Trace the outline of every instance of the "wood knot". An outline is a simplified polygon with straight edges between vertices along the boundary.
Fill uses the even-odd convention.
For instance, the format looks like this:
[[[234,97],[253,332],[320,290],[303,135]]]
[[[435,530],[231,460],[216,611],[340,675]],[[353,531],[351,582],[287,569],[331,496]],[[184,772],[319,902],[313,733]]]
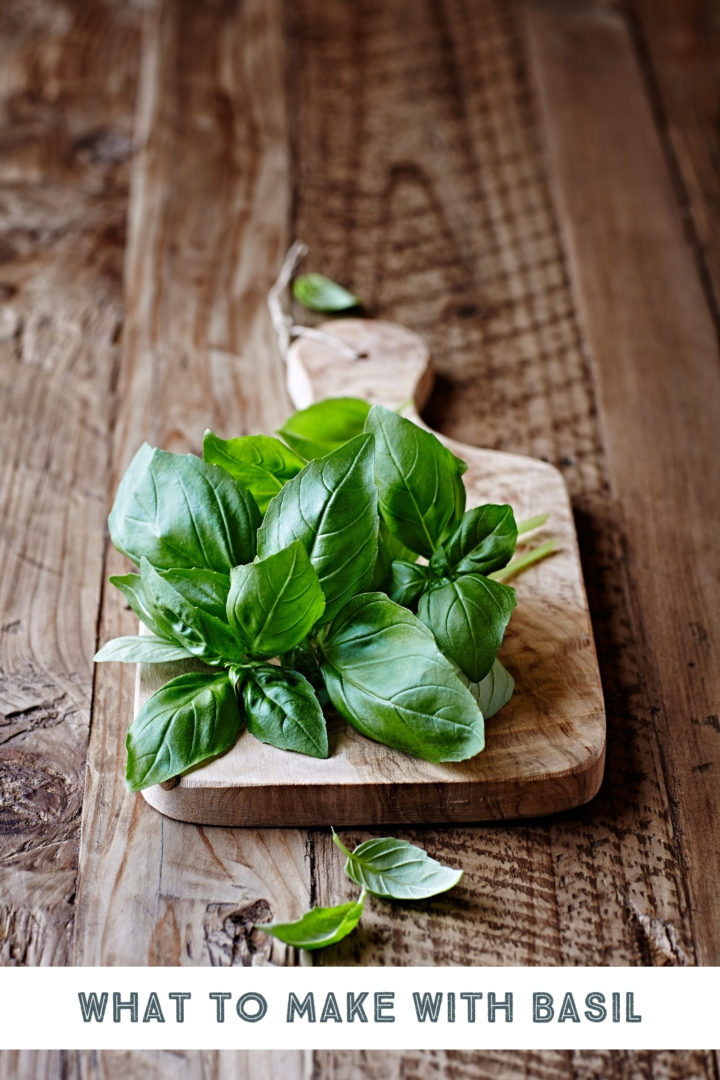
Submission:
[[[42,756],[15,749],[0,750],[0,834],[15,835],[46,827],[50,824],[67,818],[68,804],[74,801],[73,786],[66,776],[54,770]]]

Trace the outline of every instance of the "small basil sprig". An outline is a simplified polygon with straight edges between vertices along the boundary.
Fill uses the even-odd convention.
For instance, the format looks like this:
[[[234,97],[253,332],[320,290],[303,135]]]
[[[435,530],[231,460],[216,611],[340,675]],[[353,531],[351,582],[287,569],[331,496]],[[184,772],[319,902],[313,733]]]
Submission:
[[[383,899],[406,900],[423,900],[447,891],[459,883],[464,871],[444,866],[428,855],[424,849],[408,842],[389,837],[367,840],[351,852],[345,847],[333,828],[333,842],[346,857],[345,874],[362,889],[357,900],[329,907],[315,907],[294,922],[275,922],[254,924],[257,928],[296,948],[312,950],[335,944],[349,935],[359,923],[368,893]]]
[[[293,296],[304,306],[312,310],[327,313],[332,313],[344,311],[361,306],[361,300],[346,289],[320,273],[306,273],[296,277],[293,282]]]

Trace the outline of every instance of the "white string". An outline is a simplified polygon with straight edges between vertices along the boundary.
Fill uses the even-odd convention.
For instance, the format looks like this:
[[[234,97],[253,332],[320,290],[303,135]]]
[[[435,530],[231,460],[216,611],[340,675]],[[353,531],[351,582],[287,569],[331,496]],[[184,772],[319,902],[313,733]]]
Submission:
[[[276,280],[268,292],[267,305],[277,338],[279,351],[285,360],[292,340],[298,337],[307,337],[321,342],[339,350],[352,359],[362,359],[362,354],[340,338],[318,329],[294,323],[290,315],[285,309],[284,300],[289,283],[298,264],[309,250],[306,244],[298,240],[292,244],[285,257]]]

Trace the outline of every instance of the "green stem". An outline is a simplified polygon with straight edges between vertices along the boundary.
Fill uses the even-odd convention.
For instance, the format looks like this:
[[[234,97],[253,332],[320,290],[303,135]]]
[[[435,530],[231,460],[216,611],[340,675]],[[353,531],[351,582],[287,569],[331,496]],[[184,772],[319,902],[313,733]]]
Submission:
[[[503,583],[525,569],[554,553],[558,548],[558,541],[554,538],[514,559],[505,567],[487,576],[493,580]]]
[[[343,845],[333,827],[331,826],[332,833],[333,837],[333,841],[338,848],[345,854],[347,858],[351,858],[352,856],[349,850]]]
[[[530,518],[518,523],[517,527],[518,531],[518,537],[545,524],[548,519],[548,513],[544,513]]]

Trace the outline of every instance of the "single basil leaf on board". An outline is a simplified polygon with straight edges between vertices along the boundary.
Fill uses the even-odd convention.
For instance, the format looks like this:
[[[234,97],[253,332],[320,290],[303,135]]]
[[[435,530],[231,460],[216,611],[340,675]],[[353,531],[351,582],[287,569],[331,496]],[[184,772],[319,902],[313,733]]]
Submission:
[[[94,662],[109,662],[113,661],[137,663],[163,663],[192,658],[192,654],[179,645],[154,635],[140,635],[136,636],[125,636],[112,639],[97,652],[94,658]]]
[[[428,855],[425,850],[406,841],[388,837],[368,840],[350,852],[333,831],[333,841],[346,856],[345,873],[354,882],[373,895],[386,899],[416,900],[428,898],[453,888],[462,879],[463,871],[444,866]]]
[[[296,539],[286,547],[251,564],[234,568],[231,573],[231,586],[227,604],[227,614],[230,625],[245,643],[249,654],[261,657],[272,657],[292,649],[306,637],[323,614],[325,607],[325,597],[317,574],[301,541]]]
[[[325,399],[296,412],[287,419],[277,432],[293,451],[309,461],[322,457],[339,448],[352,439],[362,434],[370,405],[362,399],[344,397]]]
[[[393,560],[401,560],[411,563],[416,562],[417,556],[390,532],[385,522],[381,519],[379,523],[378,546],[378,556],[372,580],[369,587],[369,591],[380,591],[389,592],[391,576],[391,568]]]
[[[252,560],[255,554],[255,540],[260,514],[252,495],[233,480],[225,471],[190,454],[182,455],[151,448],[146,443],[136,454],[121,481],[109,519],[110,534],[114,546],[138,565],[143,556],[157,569],[202,567],[227,574],[233,566]]]
[[[352,440],[326,457],[309,463],[270,503],[258,534],[258,552],[261,559],[275,553],[298,539],[302,542],[316,571],[326,599],[323,621],[330,621],[351,597],[368,586],[376,563],[378,526],[377,495],[372,473],[373,439],[365,435]]]
[[[422,595],[418,605],[418,617],[432,632],[441,651],[452,660],[470,680],[477,682],[484,678],[490,670],[502,641],[505,630],[516,603],[515,590],[477,574],[466,574],[453,581],[448,581],[430,589]]]
[[[299,672],[269,664],[248,669],[242,687],[247,728],[260,741],[285,750],[291,750],[322,759],[328,757],[328,739],[325,718],[312,686]]]
[[[334,705],[356,730],[381,743],[434,762],[464,760],[477,754],[484,746],[483,719],[472,696],[459,678],[449,660],[441,654],[430,631],[408,610],[395,604],[381,593],[369,593],[354,597],[336,618],[320,648],[321,665],[330,697]]]
[[[240,723],[240,713],[233,688],[226,673],[192,673],[179,676],[167,683],[152,695],[142,706],[128,732],[126,743],[128,753],[126,775],[128,788],[133,792],[171,779],[199,764],[228,750],[236,741]]]
[[[428,566],[422,564],[406,562],[402,560],[394,560],[391,566],[391,576],[387,591],[393,601],[405,607],[413,608],[430,580],[430,570]]]
[[[361,302],[359,298],[340,285],[320,273],[308,273],[297,276],[293,282],[293,296],[305,307],[316,311],[328,313],[348,310],[360,306]]]
[[[514,553],[518,534],[517,526],[512,508],[508,505],[489,504],[467,510],[455,532],[443,543],[449,564],[457,573],[475,573],[488,574],[505,566]]]
[[[141,559],[141,579],[146,601],[154,619],[168,637],[183,645],[190,654],[210,664],[224,662],[240,662],[244,657],[244,646],[225,621],[189,601],[168,579],[172,577],[172,571],[167,576],[155,570],[146,559]]]
[[[166,624],[161,625],[154,616],[143,589],[140,575],[135,573],[119,576],[111,576],[108,581],[121,591],[130,607],[144,624],[157,637],[166,639],[176,644],[175,640],[170,632],[166,630]]]
[[[380,512],[392,533],[416,554],[430,557],[448,529],[456,526],[465,510],[465,490],[457,459],[434,435],[382,406],[374,405],[369,412],[365,428],[375,435],[375,478],[378,490]]]
[[[331,907],[317,907],[313,908],[296,921],[285,923],[266,923],[254,924],[256,928],[270,934],[286,944],[299,948],[310,950],[326,947],[342,940],[354,930],[360,920],[364,908],[365,890],[357,900]]]
[[[203,457],[206,462],[221,467],[253,495],[261,514],[265,511],[269,502],[282,488],[284,484],[301,470],[306,462],[275,437],[262,435],[250,435],[224,440],[207,429],[203,441]]]
[[[512,676],[497,658],[488,674],[480,682],[473,682],[461,673],[460,677],[469,690],[486,720],[497,714],[511,698],[514,691],[515,682]]]

